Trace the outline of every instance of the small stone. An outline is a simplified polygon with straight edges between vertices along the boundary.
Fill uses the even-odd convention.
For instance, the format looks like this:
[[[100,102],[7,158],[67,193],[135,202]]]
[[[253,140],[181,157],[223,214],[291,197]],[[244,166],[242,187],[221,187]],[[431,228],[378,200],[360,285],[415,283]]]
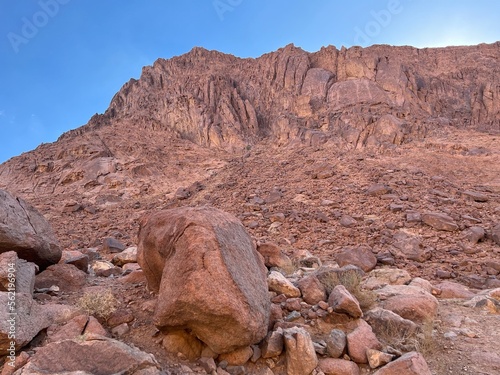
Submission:
[[[211,357],[203,357],[198,360],[198,364],[205,370],[207,374],[210,374],[217,370],[217,366],[213,358]]]
[[[464,191],[462,194],[467,198],[471,199],[476,202],[487,202],[489,199],[489,197],[485,194],[479,192],[471,191]]]
[[[336,285],[330,294],[328,301],[329,305],[332,307],[334,312],[347,314],[355,318],[360,318],[363,314],[358,301],[351,294],[343,285]]]
[[[286,361],[287,375],[299,375],[310,374],[315,369],[318,364],[318,360],[311,337],[307,331],[302,328],[295,327],[284,330],[284,339],[286,350]]]
[[[299,289],[292,284],[287,278],[280,273],[276,271],[271,271],[267,279],[268,283],[269,290],[273,291],[277,293],[282,294],[290,298],[300,297],[301,293]]]
[[[284,345],[283,331],[280,327],[276,331],[272,331],[268,333],[266,337],[262,342],[260,347],[262,354],[262,358],[270,358],[279,356],[282,353]]]
[[[485,231],[484,228],[478,226],[474,226],[465,230],[463,233],[465,239],[474,244],[476,244],[484,239],[485,235]]]
[[[105,252],[116,253],[123,251],[127,247],[119,241],[113,238],[109,237],[103,240],[103,243],[102,248]]]
[[[415,352],[411,352],[405,354],[399,358],[392,362],[386,365],[374,373],[373,375],[432,375],[432,374],[424,358],[420,353]]]
[[[338,329],[333,329],[330,333],[326,339],[327,351],[329,357],[335,358],[339,358],[344,354],[347,343],[347,339],[346,335],[342,330]]]
[[[353,331],[347,335],[347,347],[348,353],[350,357],[354,362],[362,364],[368,363],[368,358],[366,353],[367,349],[375,349],[379,350],[383,347],[373,332],[371,327],[364,320],[360,320],[359,326]]]
[[[357,223],[357,222],[355,219],[348,215],[343,215],[340,220],[340,225],[341,225],[348,228],[354,227]]]
[[[377,350],[371,349],[367,349],[367,353],[368,361],[370,368],[374,369],[382,366],[387,364],[387,363],[391,362],[394,357],[393,355],[382,352]]]
[[[382,184],[373,184],[375,185],[371,185],[366,191],[367,196],[368,195],[375,196],[379,196],[390,193],[392,190],[389,186]]]
[[[444,231],[454,231],[458,229],[458,226],[454,220],[454,219],[447,215],[442,213],[431,212],[429,213],[422,214],[422,221],[426,224],[432,227],[437,230]]]
[[[114,335],[119,337],[124,335],[130,331],[130,328],[128,324],[127,323],[123,323],[111,329],[111,333]]]

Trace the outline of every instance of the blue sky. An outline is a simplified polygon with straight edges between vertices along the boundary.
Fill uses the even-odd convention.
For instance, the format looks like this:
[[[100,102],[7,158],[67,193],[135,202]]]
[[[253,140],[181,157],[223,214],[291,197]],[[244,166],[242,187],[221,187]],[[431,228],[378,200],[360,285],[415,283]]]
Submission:
[[[380,44],[407,45],[422,47],[490,43],[500,40],[500,2],[496,0],[471,1],[457,0],[427,0],[341,1],[267,0],[178,0],[0,0],[0,162],[47,142],[55,141],[61,133],[85,124],[93,114],[104,112],[113,96],[127,80],[139,77],[143,66],[150,65],[159,57],[167,58],[186,53],[196,45],[244,57],[256,57],[291,43],[311,52],[327,45],[343,46]]]

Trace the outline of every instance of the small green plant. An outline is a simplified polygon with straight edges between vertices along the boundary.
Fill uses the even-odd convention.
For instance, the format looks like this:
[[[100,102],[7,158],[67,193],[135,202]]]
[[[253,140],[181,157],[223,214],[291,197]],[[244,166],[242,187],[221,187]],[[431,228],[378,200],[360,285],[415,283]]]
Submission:
[[[95,291],[87,292],[78,300],[77,305],[88,314],[105,320],[117,309],[118,302],[110,290],[105,290],[101,291]]]

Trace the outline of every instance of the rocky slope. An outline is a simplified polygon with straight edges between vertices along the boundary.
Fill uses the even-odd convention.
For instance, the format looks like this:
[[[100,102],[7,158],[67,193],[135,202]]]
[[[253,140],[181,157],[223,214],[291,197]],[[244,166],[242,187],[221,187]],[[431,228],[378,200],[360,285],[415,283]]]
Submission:
[[[292,258],[304,258],[308,250],[324,262],[351,262],[369,257],[373,266],[405,269],[413,277],[423,277],[437,285],[449,279],[472,288],[473,292],[500,287],[500,148],[498,140],[500,129],[499,43],[488,45],[437,49],[379,46],[338,50],[330,46],[312,54],[290,46],[256,59],[243,59],[197,48],[185,55],[168,60],[159,59],[152,67],[145,67],[140,80],[131,80],[115,95],[106,113],[94,116],[87,125],[62,135],[56,143],[46,144],[0,165],[0,187],[22,196],[40,210],[51,223],[65,251],[97,249],[108,259],[107,237],[112,237],[131,247],[136,245],[140,218],[153,210],[181,206],[211,205],[236,215],[258,243],[274,242]],[[450,347],[444,360],[441,352],[429,359],[433,373],[439,374],[468,368],[479,373],[494,373],[500,366],[498,356],[493,355],[493,370],[474,360],[477,353],[497,353],[495,332],[481,331],[483,346],[472,337],[450,339],[442,335],[457,327],[443,318],[443,326],[436,329],[436,341]],[[149,315],[133,297],[152,298],[134,285],[121,289],[114,279],[95,282],[118,291],[124,304],[136,304],[134,315]],[[466,315],[461,327],[489,324],[498,318],[449,302],[453,315]],[[126,337],[127,341],[150,348],[151,331],[141,336],[141,325]],[[66,303],[79,298],[77,293],[53,297]]]

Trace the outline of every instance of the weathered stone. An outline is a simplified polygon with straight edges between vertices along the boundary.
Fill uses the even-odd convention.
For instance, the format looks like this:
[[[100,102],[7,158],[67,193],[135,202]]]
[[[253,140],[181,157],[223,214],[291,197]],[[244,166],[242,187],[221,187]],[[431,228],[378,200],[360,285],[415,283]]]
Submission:
[[[272,243],[263,243],[257,245],[257,251],[264,257],[265,265],[270,268],[271,267],[276,267],[280,268],[284,270],[288,270],[292,268],[292,263],[289,257],[281,251],[281,250],[276,244]]]
[[[112,263],[120,267],[128,263],[136,263],[137,261],[137,247],[130,247],[115,255],[112,260]]]
[[[93,270],[96,276],[102,277],[117,276],[121,274],[122,273],[122,269],[121,268],[114,265],[110,262],[102,260],[99,260],[92,263],[92,270]]]
[[[283,294],[289,298],[293,298],[300,297],[301,293],[299,289],[292,284],[288,279],[279,272],[275,271],[271,271],[267,278],[269,290],[275,292],[279,294]]]
[[[477,226],[473,226],[463,231],[464,238],[468,240],[470,242],[474,244],[475,244],[483,240],[485,236],[485,232],[484,228]]]
[[[366,194],[374,196],[379,196],[390,193],[392,190],[389,186],[382,184],[374,184],[367,188],[366,193]]]
[[[383,347],[373,332],[371,327],[364,320],[360,320],[359,325],[356,329],[347,335],[347,347],[348,353],[352,360],[357,363],[363,364],[368,362],[367,354],[366,353],[367,349],[375,349],[379,350]]]
[[[341,225],[348,228],[354,227],[357,223],[357,221],[353,218],[352,217],[347,215],[343,215],[340,220],[339,222],[340,224]]]
[[[494,242],[498,245],[500,245],[500,223],[498,223],[498,224],[492,227],[492,238]]]
[[[0,375],[13,375],[16,371],[24,366],[28,361],[30,357],[28,353],[23,351],[16,357],[14,363],[10,362],[4,365],[2,371]]]
[[[400,285],[394,285],[392,286],[387,286],[381,289],[375,291],[379,297],[383,302],[381,305],[384,309],[392,311],[404,318],[419,324],[433,321],[437,313],[438,302],[434,296],[419,287]]]
[[[327,298],[326,289],[321,283],[315,275],[311,275],[303,278],[299,281],[297,285],[301,292],[303,300],[307,303],[311,305],[315,305],[321,301],[326,301]]]
[[[89,374],[112,375],[119,374],[142,375],[160,375],[159,366],[153,355],[145,353],[118,341],[100,336],[89,336],[85,341],[79,340],[69,340],[54,342],[39,348],[26,366],[19,370],[19,375],[60,374],[78,374],[85,375]]]
[[[430,212],[422,214],[422,221],[426,224],[432,227],[437,230],[444,231],[453,231],[458,230],[458,226],[454,220],[454,219],[447,215],[442,213]]]
[[[212,374],[217,368],[217,366],[213,358],[211,357],[203,357],[198,360],[199,365],[204,369],[207,374]]]
[[[476,202],[488,202],[489,198],[487,194],[482,193],[474,191],[470,191],[466,190],[468,191],[463,191],[462,194],[463,195],[467,198],[468,198]]]
[[[128,323],[132,322],[135,318],[131,311],[127,309],[121,309],[115,310],[115,311],[111,313],[106,322],[108,326],[112,328],[119,325],[124,323]]]
[[[162,330],[169,330],[178,327],[188,328],[201,340],[217,353],[230,352],[240,347],[255,344],[265,337],[268,327],[270,304],[266,279],[266,269],[249,236],[242,225],[235,217],[214,208],[206,207],[194,208],[184,207],[151,214],[143,219],[139,230],[138,261],[147,277],[149,289],[160,292],[154,315],[155,324]]]
[[[103,240],[102,249],[105,252],[114,253],[118,253],[124,250],[125,250],[126,246],[118,240],[114,238],[110,237],[108,237]]]
[[[33,294],[35,279],[35,274],[37,267],[34,263],[28,262],[23,259],[19,259],[16,252],[6,252],[0,254],[0,291],[14,291],[17,293]]]
[[[333,329],[325,340],[327,345],[327,353],[329,357],[336,358],[340,358],[344,354],[346,347],[347,343],[347,339],[346,335],[342,330],[338,329]]]
[[[405,270],[393,268],[379,268],[370,272],[367,277],[362,284],[365,289],[371,290],[378,289],[387,285],[403,285],[407,284],[411,281],[411,277],[409,273]]]
[[[358,365],[354,362],[342,359],[329,358],[325,358],[319,360],[318,368],[326,375],[359,375],[360,371]]]
[[[405,230],[401,230],[396,232],[393,237],[395,241],[392,244],[396,250],[396,254],[394,255],[399,255],[407,259],[416,261],[421,263],[429,259],[431,255],[430,251],[424,248],[422,242],[422,238],[419,236],[413,235],[404,231]]]
[[[302,328],[295,327],[284,330],[284,340],[286,351],[286,361],[287,375],[308,375],[315,369],[318,364],[318,360],[311,337],[307,331]]]
[[[387,364],[387,363],[391,362],[394,357],[394,355],[388,354],[377,350],[371,349],[367,349],[367,353],[368,361],[370,368],[374,369],[382,366]]]
[[[466,286],[453,282],[448,281],[444,281],[434,286],[440,291],[439,297],[443,299],[468,299],[473,297],[474,293],[469,290]]]
[[[60,262],[60,263],[69,264],[73,265],[84,272],[88,272],[89,262],[89,256],[78,251],[71,251],[65,250],[62,252],[62,256]]]
[[[373,331],[379,338],[387,341],[396,340],[403,341],[406,339],[415,335],[418,328],[417,324],[410,320],[402,318],[401,316],[389,310],[386,310],[378,307],[368,311],[365,315],[365,319],[370,325]]]
[[[262,358],[270,358],[279,356],[282,353],[284,344],[283,331],[280,327],[275,331],[270,331],[260,345],[260,347],[262,354]]]
[[[357,247],[350,247],[341,249],[339,253],[335,254],[335,260],[341,267],[349,265],[354,265],[360,268],[365,272],[368,272],[374,269],[377,263],[377,259],[369,247],[365,246],[359,246]]]
[[[10,300],[8,292],[0,292],[0,306],[4,306],[4,310],[1,316],[0,323],[0,348],[8,348],[10,344],[11,338],[9,338],[9,334],[15,333],[15,346],[17,350],[21,348],[31,341],[40,331],[48,327],[52,324],[67,321],[73,317],[76,309],[68,306],[51,304],[49,305],[40,305],[32,299],[31,294],[19,293],[15,293],[15,309],[13,312],[17,315],[8,315],[7,307]]]
[[[18,255],[18,257],[37,264],[42,270],[52,264],[58,263],[61,257],[61,249],[58,241],[50,225],[47,221],[37,210],[20,198],[15,197],[5,190],[0,189],[0,253],[11,251],[15,251]]]
[[[336,285],[330,294],[328,300],[329,305],[332,307],[334,312],[347,314],[355,318],[360,318],[363,314],[358,301],[349,292],[343,285]]]
[[[53,329],[48,329],[48,342],[55,342],[67,340],[75,340],[84,335],[89,335],[89,334],[105,336],[109,336],[108,332],[101,325],[94,317],[83,314],[75,317],[68,322],[61,326]]]
[[[247,346],[248,347],[243,347],[229,353],[221,354],[218,358],[219,362],[225,361],[231,366],[241,366],[247,363],[253,355],[253,351],[251,347]]]
[[[172,354],[176,355],[180,353],[186,358],[190,360],[194,360],[200,357],[201,355],[203,345],[201,341],[196,338],[193,334],[189,333],[184,330],[174,330],[166,333],[162,340],[162,344],[165,349]]]
[[[48,268],[36,276],[35,281],[35,288],[40,289],[49,288],[54,285],[58,287],[62,291],[76,291],[81,289],[86,284],[86,274],[71,264],[57,264],[48,267]]]
[[[405,354],[399,358],[392,362],[386,365],[374,373],[374,375],[431,375],[431,372],[425,360],[421,354],[416,352],[411,352]]]

